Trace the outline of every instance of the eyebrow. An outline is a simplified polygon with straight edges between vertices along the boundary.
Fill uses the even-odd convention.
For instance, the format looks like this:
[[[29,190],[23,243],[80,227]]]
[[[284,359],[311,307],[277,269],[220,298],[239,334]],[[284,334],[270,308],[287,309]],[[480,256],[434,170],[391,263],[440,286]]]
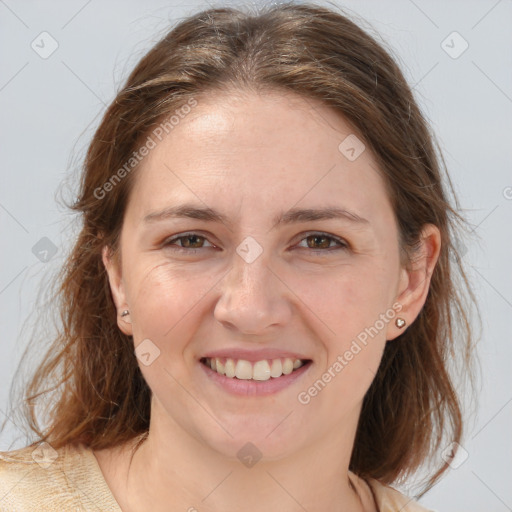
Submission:
[[[287,225],[295,223],[334,219],[343,219],[355,224],[366,225],[371,224],[368,220],[355,213],[339,207],[331,206],[319,209],[304,209],[294,208],[281,213],[274,217],[272,226]],[[144,223],[151,223],[172,218],[187,218],[212,222],[222,223],[228,226],[231,224],[228,217],[213,209],[208,207],[197,206],[192,204],[183,204],[166,208],[163,210],[149,213],[144,218]]]

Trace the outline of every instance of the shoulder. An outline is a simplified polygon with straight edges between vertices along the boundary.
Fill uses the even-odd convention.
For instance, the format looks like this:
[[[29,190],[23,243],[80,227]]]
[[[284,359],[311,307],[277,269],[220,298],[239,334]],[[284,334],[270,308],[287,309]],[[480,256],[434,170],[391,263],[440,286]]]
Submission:
[[[37,510],[42,512],[60,510],[74,511],[101,510],[119,511],[119,508],[114,508],[105,481],[101,482],[101,474],[91,451],[81,445],[77,446],[68,445],[56,450],[44,442],[15,450],[0,452],[0,512],[20,512]]]
[[[351,473],[352,480],[356,485],[361,495],[365,497],[367,503],[369,503],[370,495],[378,512],[432,512],[413,499],[403,494],[394,488],[384,484],[375,479],[363,479],[356,475]],[[367,506],[370,510],[371,505]]]
[[[379,508],[378,507],[379,512],[434,512],[424,507],[419,503],[413,499],[403,494],[397,490],[376,480],[369,479],[368,484],[372,490]]]
[[[0,453],[0,508],[1,512],[13,510],[29,510],[37,504],[44,510],[52,504],[57,504],[64,506],[73,506],[73,495],[66,480],[65,470],[66,460],[73,456],[73,451],[69,449],[54,450],[47,442],[10,451]]]

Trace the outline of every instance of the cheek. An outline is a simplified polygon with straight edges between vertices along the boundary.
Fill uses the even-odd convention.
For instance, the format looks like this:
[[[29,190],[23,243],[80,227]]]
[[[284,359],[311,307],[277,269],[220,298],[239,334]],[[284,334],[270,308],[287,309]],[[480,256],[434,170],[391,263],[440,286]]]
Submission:
[[[135,278],[129,292],[133,313],[133,319],[134,339],[136,343],[145,338],[153,339],[161,344],[169,345],[168,340],[173,339],[172,346],[176,348],[182,338],[176,335],[183,327],[189,318],[194,317],[194,312],[201,301],[206,299],[207,292],[213,287],[215,281],[210,274],[201,273],[196,275],[173,268],[168,264],[160,264],[147,269],[134,271],[134,276],[141,276],[139,279]]]
[[[365,272],[347,268],[328,279],[317,280],[315,288],[307,287],[300,292],[316,318],[315,325],[322,325],[321,332],[325,333],[321,340],[327,353],[327,361],[322,363],[321,372],[329,371],[338,397],[343,395],[348,402],[365,392],[371,383],[380,363],[386,340],[387,325],[394,320],[396,314],[390,305],[391,299],[389,278],[369,267]],[[333,373],[338,378],[332,379]]]
[[[386,312],[392,300],[392,296],[390,292],[392,288],[388,278],[373,267],[361,268],[347,265],[327,274],[305,277],[295,280],[294,290],[316,319],[316,323],[325,324],[323,330],[331,341],[331,345],[338,345],[339,349],[365,329],[375,324],[381,314]]]
[[[324,293],[310,299],[321,305],[315,313],[328,327],[321,331],[328,333],[321,340],[325,353],[314,375],[302,390],[302,394],[298,397],[301,404],[306,400],[312,404],[319,416],[328,415],[334,423],[342,422],[344,417],[358,410],[378,370],[386,342],[386,322],[380,319],[380,314],[386,312],[387,308],[379,293],[372,293],[373,287],[365,288],[360,280],[346,278],[331,282],[330,286],[324,288]]]

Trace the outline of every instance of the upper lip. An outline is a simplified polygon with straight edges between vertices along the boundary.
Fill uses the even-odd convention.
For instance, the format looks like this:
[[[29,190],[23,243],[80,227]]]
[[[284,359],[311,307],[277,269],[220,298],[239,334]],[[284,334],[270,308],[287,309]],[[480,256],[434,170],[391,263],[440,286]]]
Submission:
[[[270,348],[254,350],[249,350],[237,348],[231,348],[233,349],[225,348],[227,349],[222,349],[211,351],[203,355],[201,358],[221,358],[242,359],[251,362],[255,362],[266,359],[290,358],[293,359],[310,360],[303,355],[290,351]]]

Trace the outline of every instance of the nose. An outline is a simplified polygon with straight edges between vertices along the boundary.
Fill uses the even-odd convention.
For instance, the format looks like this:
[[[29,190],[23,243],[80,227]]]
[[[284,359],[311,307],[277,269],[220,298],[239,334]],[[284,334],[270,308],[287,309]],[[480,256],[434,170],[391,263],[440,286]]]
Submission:
[[[230,330],[235,330],[242,334],[261,335],[268,334],[285,325],[290,319],[292,315],[292,307],[288,295],[289,291],[275,271],[271,270],[265,251],[256,260],[248,263],[235,252],[233,259],[233,265],[226,277],[221,283],[221,293],[215,307],[214,314],[217,321]]]

